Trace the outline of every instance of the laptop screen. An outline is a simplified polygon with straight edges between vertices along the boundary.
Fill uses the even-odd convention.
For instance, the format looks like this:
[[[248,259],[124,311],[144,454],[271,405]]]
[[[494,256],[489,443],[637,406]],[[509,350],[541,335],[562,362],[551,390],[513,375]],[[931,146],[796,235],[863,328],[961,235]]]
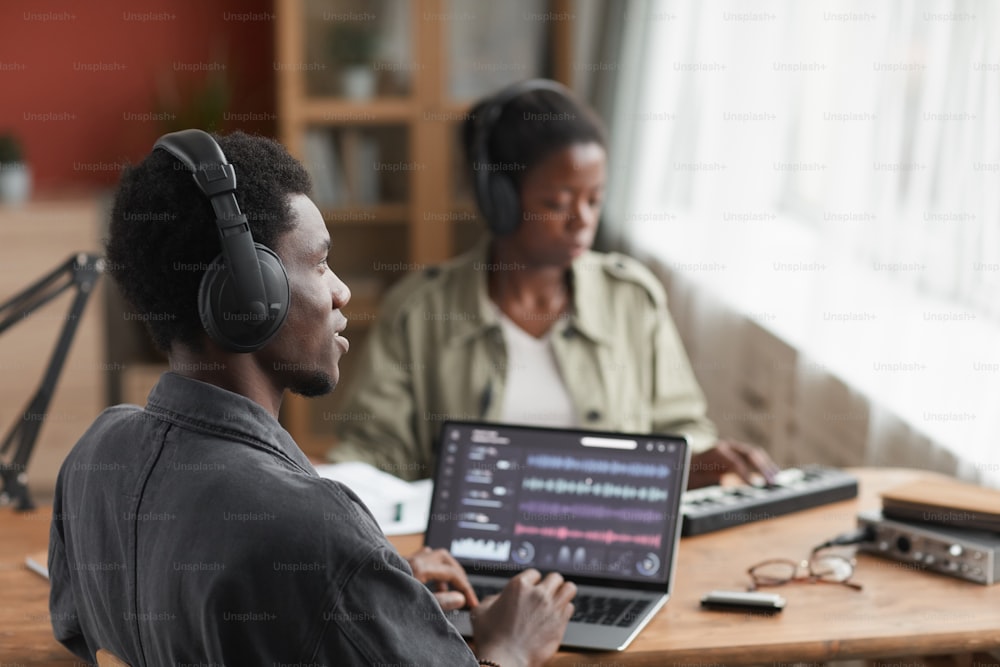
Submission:
[[[688,447],[682,436],[638,435],[480,423],[446,422],[443,427],[426,543],[433,548],[445,548],[470,571],[483,573],[512,572],[534,567],[544,572],[557,571],[569,578],[656,584],[668,584],[679,537],[680,497],[685,487]]]

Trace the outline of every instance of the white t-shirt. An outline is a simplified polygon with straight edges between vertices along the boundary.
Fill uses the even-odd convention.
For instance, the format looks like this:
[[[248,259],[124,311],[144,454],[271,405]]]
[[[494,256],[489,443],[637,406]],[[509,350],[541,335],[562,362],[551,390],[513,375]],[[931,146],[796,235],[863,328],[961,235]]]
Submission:
[[[558,427],[573,427],[578,425],[577,415],[563,379],[558,368],[551,344],[552,328],[543,338],[537,338],[526,332],[511,320],[494,304],[501,326],[507,350],[507,371],[501,421],[508,423]]]

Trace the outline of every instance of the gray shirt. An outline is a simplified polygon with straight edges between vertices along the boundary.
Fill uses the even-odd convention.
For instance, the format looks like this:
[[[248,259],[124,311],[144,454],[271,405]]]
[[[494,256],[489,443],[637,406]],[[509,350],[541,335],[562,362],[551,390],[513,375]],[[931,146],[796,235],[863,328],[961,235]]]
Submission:
[[[425,586],[413,578],[408,564],[386,540],[366,508],[346,486],[320,478],[286,431],[265,409],[245,397],[167,372],[152,391],[146,408],[119,406],[107,409],[81,438],[63,464],[57,485],[50,540],[51,614],[55,637],[81,658],[92,661],[98,648],[107,648],[134,667],[187,664],[238,665],[477,665],[476,659]]]

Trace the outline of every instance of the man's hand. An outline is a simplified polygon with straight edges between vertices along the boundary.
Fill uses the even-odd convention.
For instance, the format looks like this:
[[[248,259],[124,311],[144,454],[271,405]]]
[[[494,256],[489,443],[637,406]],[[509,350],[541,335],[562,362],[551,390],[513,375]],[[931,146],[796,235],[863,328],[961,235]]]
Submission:
[[[407,559],[413,572],[414,577],[422,583],[434,582],[436,590],[434,594],[444,611],[448,611],[468,606],[475,609],[479,602],[462,566],[444,549],[432,550],[426,546]]]
[[[495,661],[505,667],[532,667],[543,664],[558,648],[574,609],[572,601],[576,594],[576,585],[565,581],[558,573],[550,573],[544,579],[536,569],[528,569],[513,577],[501,593],[483,599],[478,608],[472,611],[473,633],[478,657]]]
[[[748,483],[753,483],[755,475],[761,476],[769,483],[773,483],[779,468],[764,450],[753,445],[731,440],[719,440],[711,449],[692,456],[687,487],[692,489],[719,483],[721,476],[726,473],[735,473]]]

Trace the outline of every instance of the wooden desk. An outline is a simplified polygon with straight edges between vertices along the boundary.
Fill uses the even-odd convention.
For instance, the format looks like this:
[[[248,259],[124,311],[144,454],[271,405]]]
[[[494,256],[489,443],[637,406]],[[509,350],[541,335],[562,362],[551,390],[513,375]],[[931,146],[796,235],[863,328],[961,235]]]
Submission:
[[[550,664],[554,666],[615,665],[698,665],[702,667],[731,664],[813,662],[841,659],[968,653],[1000,649],[1000,585],[988,587],[938,575],[915,572],[898,563],[861,554],[854,579],[865,586],[862,592],[835,585],[791,584],[781,590],[789,602],[783,613],[770,617],[739,613],[700,611],[699,600],[703,593],[714,588],[741,589],[747,584],[746,567],[765,558],[805,558],[813,546],[854,527],[857,510],[878,507],[878,491],[913,479],[914,470],[860,470],[861,498],[681,541],[675,593],[665,607],[624,653],[560,653]],[[52,637],[47,610],[48,583],[24,567],[24,555],[46,549],[50,511],[44,510],[22,515],[7,509],[0,511],[0,581],[0,655],[6,664],[79,665]],[[402,553],[409,553],[421,546],[421,535],[392,538]],[[975,665],[992,664],[983,659],[971,661]]]

